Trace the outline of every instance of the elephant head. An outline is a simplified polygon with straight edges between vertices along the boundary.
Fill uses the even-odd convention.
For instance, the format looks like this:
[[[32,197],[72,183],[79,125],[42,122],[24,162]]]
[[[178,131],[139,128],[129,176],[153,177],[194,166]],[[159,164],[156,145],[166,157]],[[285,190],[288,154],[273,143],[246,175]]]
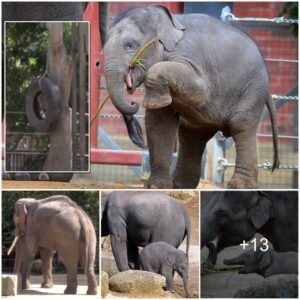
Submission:
[[[20,199],[16,202],[15,207],[15,212],[13,218],[15,225],[15,237],[13,242],[7,253],[9,256],[15,247],[16,247],[16,255],[14,267],[14,273],[20,273],[21,269],[24,248],[26,236],[27,229],[28,215],[28,209],[30,205],[31,204],[36,202],[36,200],[32,198],[23,198],[25,199]]]
[[[245,252],[234,258],[230,259],[226,259],[224,260],[224,264],[229,265],[244,265],[244,267],[238,272],[241,274],[256,273],[261,274],[263,270],[267,268],[270,264],[271,262],[270,253],[269,251],[265,252],[262,251],[258,249],[257,251],[250,250]]]
[[[188,284],[189,264],[187,256],[183,251],[179,250],[167,256],[167,263],[173,267],[173,270],[177,271],[180,276],[182,277],[183,281],[184,288],[186,296],[186,298],[189,298],[188,285]]]
[[[113,26],[110,30],[104,47],[105,69],[105,75],[108,91],[111,99],[115,107],[125,116],[132,116],[139,110],[139,104],[135,102],[129,104],[125,99],[123,93],[123,86],[125,81],[128,93],[132,94],[135,90],[145,79],[148,69],[154,64],[163,60],[165,51],[172,51],[183,35],[184,26],[163,6],[155,5],[144,8],[134,8],[126,12],[121,16],[117,18]],[[142,55],[141,63],[136,65],[133,69],[129,65],[141,49],[151,40],[154,40],[153,44],[147,48]]]
[[[248,240],[252,238],[254,234],[270,220],[273,216],[272,202],[267,194],[260,192],[252,192],[229,191],[225,192],[212,192],[209,196],[205,195],[205,201],[202,206],[201,213],[201,245],[202,247],[206,245],[217,237],[217,251],[219,252],[226,247],[239,244],[244,240]]]

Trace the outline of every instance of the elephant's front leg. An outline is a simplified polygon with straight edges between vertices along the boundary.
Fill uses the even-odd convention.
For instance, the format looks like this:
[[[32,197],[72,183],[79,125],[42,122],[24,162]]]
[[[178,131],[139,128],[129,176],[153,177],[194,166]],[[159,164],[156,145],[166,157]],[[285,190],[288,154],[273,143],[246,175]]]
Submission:
[[[163,266],[161,272],[161,273],[166,279],[166,290],[171,292],[175,292],[173,278],[173,271],[171,266]]]
[[[51,288],[53,287],[52,270],[52,261],[53,259],[54,251],[44,248],[40,248],[39,250],[41,255],[42,263],[42,268],[43,282],[41,286],[43,288]]]
[[[146,110],[146,117],[145,121],[150,160],[151,174],[146,184],[146,188],[172,188],[173,186],[170,171],[170,167],[175,144],[178,121],[178,117],[171,106],[170,106],[156,110]]]
[[[146,93],[143,106],[148,109],[155,109],[164,107],[170,105],[172,102],[172,98],[171,94],[176,96],[176,99],[182,103],[190,107],[198,107],[202,105],[207,97],[208,91],[206,83],[195,71],[191,66],[186,63],[180,62],[173,62],[168,61],[164,62],[161,62],[154,65],[148,70],[145,82]]]
[[[228,183],[228,188],[247,189],[254,189],[258,187],[258,170],[257,161],[256,138],[256,131],[257,125],[246,119],[242,117],[237,117],[233,120],[235,121],[231,126],[232,136],[235,142],[236,152],[236,157],[235,168],[234,173],[231,179]]]
[[[22,264],[22,289],[29,289],[30,287],[29,277],[31,269],[32,264],[36,253],[37,251],[37,247],[32,239],[28,238],[27,238],[25,242],[25,246]]]
[[[181,121],[179,128],[178,136],[179,142],[179,149],[177,163],[175,170],[173,174],[173,180],[174,188],[196,188],[199,183],[201,175],[201,164],[203,153],[207,143],[211,137],[215,134],[216,130],[214,129],[204,127],[198,128],[187,128]]]

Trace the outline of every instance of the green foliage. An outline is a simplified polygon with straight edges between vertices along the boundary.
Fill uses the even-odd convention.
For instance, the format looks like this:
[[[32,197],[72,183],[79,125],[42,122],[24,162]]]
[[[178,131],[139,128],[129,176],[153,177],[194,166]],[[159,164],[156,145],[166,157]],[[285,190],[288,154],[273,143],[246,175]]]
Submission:
[[[6,254],[7,251],[14,238],[14,230],[15,226],[13,221],[14,209],[16,201],[21,198],[31,198],[40,199],[55,195],[64,195],[69,197],[75,202],[88,214],[92,221],[94,225],[96,233],[97,239],[98,241],[99,233],[99,191],[3,191],[2,194],[2,258],[8,258]]]
[[[6,98],[6,126],[7,132],[30,133],[35,131],[30,125],[26,117],[25,110],[25,95],[32,80],[38,78],[45,72],[46,68],[48,45],[48,35],[46,23],[6,23],[5,46],[5,76]],[[72,22],[64,23],[64,41],[67,53],[71,54],[71,36]],[[10,151],[16,150],[19,140],[24,136],[20,134],[7,134],[7,146]],[[35,150],[41,152],[47,151],[49,140],[49,136],[40,136],[36,139]]]
[[[279,15],[282,16],[284,15],[289,18],[294,19],[298,19],[298,2],[285,2],[283,5],[282,10],[281,10]],[[295,24],[291,25],[293,35],[296,37],[298,37],[298,24]]]

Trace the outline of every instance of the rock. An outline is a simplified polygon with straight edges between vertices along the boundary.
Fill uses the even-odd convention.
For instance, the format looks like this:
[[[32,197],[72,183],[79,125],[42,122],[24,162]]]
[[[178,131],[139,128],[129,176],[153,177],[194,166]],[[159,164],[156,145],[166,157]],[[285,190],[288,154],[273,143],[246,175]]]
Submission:
[[[17,275],[14,275],[2,274],[2,296],[16,296],[17,294],[17,288],[18,284]]]
[[[109,278],[107,273],[103,271],[101,271],[101,296],[104,297],[109,293]]]
[[[34,260],[32,264],[31,271],[34,274],[42,274],[42,263],[41,259],[38,259]]]
[[[283,274],[279,275],[275,275],[267,278],[262,282],[253,286],[251,286],[245,289],[239,289],[234,296],[236,298],[298,298],[298,282],[297,275],[290,275]]]
[[[109,256],[103,256],[102,254],[101,259],[101,270],[107,273],[109,277],[110,277],[115,274],[119,272],[115,262],[114,258]]]
[[[162,293],[165,282],[165,277],[154,273],[144,271],[132,270],[127,271],[119,273],[114,275],[110,278],[109,285],[110,290],[120,293],[132,294],[139,295],[151,295],[158,294]]]
[[[221,272],[219,271],[208,275],[201,276],[201,297],[206,298],[227,298],[227,297],[231,298],[237,293],[238,289],[245,288],[261,283],[264,279],[262,276],[255,274],[239,274],[231,272]]]

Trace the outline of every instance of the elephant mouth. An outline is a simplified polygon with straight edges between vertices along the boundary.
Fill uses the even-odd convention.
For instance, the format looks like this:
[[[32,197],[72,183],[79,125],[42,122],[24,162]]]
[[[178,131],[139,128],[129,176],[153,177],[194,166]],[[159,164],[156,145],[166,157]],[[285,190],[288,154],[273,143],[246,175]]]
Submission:
[[[127,87],[127,91],[129,95],[130,93],[130,95],[134,93],[135,88],[134,87],[132,73],[130,69],[129,72],[126,74],[125,79],[125,83]]]

